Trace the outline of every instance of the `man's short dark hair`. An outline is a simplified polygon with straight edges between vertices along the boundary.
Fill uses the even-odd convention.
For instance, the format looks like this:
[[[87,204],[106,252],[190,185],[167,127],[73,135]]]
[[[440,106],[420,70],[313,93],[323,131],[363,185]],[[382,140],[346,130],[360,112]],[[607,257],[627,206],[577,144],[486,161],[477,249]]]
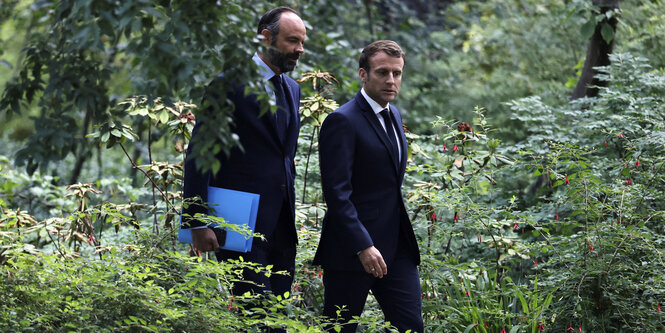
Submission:
[[[279,32],[279,21],[283,12],[291,12],[299,16],[299,13],[290,7],[282,6],[276,8],[272,9],[264,14],[261,18],[258,25],[257,34],[261,34],[261,33],[265,28],[270,32],[273,37],[277,36]]]
[[[380,40],[372,43],[366,46],[363,50],[359,59],[359,68],[362,68],[369,73],[370,69],[369,59],[374,55],[379,52],[384,52],[389,56],[398,58],[401,57],[406,64],[406,56],[400,47],[396,42],[389,40]]]

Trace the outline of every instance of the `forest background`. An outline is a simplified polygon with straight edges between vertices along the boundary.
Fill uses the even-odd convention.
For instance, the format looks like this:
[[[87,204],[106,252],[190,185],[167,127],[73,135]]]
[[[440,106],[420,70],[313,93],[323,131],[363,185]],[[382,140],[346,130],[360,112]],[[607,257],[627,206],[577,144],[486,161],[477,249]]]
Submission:
[[[376,39],[395,39],[408,54],[402,91],[396,102],[409,130],[409,163],[403,191],[420,245],[423,314],[428,332],[652,332],[664,330],[660,305],[665,299],[663,250],[665,207],[665,105],[665,7],[663,1],[537,0],[441,1],[407,0],[286,1],[2,0],[0,14],[0,331],[144,331],[157,332],[258,330],[260,324],[285,327],[294,332],[322,330],[322,271],[310,265],[317,243],[325,204],[320,191],[316,138],[324,116],[358,92],[357,61],[361,47]],[[300,231],[296,275],[292,292],[266,300],[266,311],[244,307],[251,295],[231,295],[227,289],[246,262],[216,264],[212,258],[191,256],[187,245],[176,241],[180,207],[183,152],[206,84],[219,73],[232,71],[234,76],[251,82],[256,69],[249,61],[258,44],[254,31],[257,18],[269,8],[285,4],[299,10],[308,27],[306,52],[292,76],[301,80],[303,121],[297,159],[297,223]],[[235,142],[226,110],[221,110],[217,140],[200,150],[204,166],[217,170],[220,166],[205,158],[211,151],[228,150]],[[389,328],[371,297],[359,322],[362,331],[375,332]]]

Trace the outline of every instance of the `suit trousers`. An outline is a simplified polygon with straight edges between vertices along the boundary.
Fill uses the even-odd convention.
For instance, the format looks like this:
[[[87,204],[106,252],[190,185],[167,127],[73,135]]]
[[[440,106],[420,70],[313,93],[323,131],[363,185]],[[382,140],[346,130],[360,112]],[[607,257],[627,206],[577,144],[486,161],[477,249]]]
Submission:
[[[330,318],[336,318],[342,323],[342,332],[355,332],[358,323],[347,323],[355,316],[360,316],[363,310],[370,289],[382,310],[386,319],[401,332],[411,329],[412,332],[423,332],[424,328],[422,313],[421,293],[419,276],[417,267],[412,258],[401,250],[396,256],[388,268],[388,274],[379,280],[366,272],[325,270],[323,278],[324,288],[324,307],[323,314]],[[345,308],[341,312],[341,318],[337,318],[337,311],[341,308]],[[328,329],[332,331],[332,326]]]
[[[232,288],[232,294],[241,295],[247,292],[259,295],[273,294],[283,296],[286,291],[290,292],[295,270],[296,242],[291,233],[293,221],[288,202],[284,201],[278,221],[272,234],[266,235],[266,240],[254,239],[251,251],[247,253],[243,253],[231,251],[221,251],[216,253],[218,261],[237,259],[242,256],[245,261],[257,263],[262,266],[273,265],[272,271],[285,271],[289,274],[272,274],[268,277],[262,272],[258,273],[250,269],[244,269],[242,279],[251,283],[243,282],[236,282]],[[246,310],[253,307],[262,307],[259,301],[245,305]],[[275,332],[282,332],[282,329],[267,329],[263,328],[262,331]]]

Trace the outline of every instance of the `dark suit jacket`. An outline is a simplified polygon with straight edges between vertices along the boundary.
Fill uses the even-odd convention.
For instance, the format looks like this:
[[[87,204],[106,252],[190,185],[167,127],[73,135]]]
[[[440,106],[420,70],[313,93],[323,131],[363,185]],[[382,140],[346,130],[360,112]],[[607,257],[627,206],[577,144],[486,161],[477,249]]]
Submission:
[[[325,269],[364,271],[356,253],[373,245],[380,251],[388,268],[397,251],[406,251],[419,264],[419,252],[414,233],[405,209],[401,190],[406,164],[407,154],[406,140],[402,126],[401,116],[396,108],[389,107],[397,121],[401,148],[401,161],[399,166],[391,156],[387,135],[372,109],[359,91],[356,97],[326,117],[322,126],[319,140],[320,162],[323,192],[328,208],[323,223],[321,239],[314,260],[314,264],[320,264]],[[402,237],[402,247],[398,249],[398,237]]]
[[[259,118],[260,106],[256,95],[244,95],[244,85],[231,83],[232,89],[223,97],[213,91],[207,91],[206,98],[216,98],[218,102],[224,103],[225,97],[235,106],[232,130],[238,135],[242,148],[234,147],[228,157],[221,151],[216,157],[221,163],[221,169],[216,175],[202,174],[196,169],[193,158],[189,158],[191,147],[188,151],[188,157],[185,162],[184,187],[184,198],[202,197],[203,202],[207,202],[207,186],[209,181],[212,186],[260,194],[260,200],[255,231],[267,236],[272,233],[276,225],[285,198],[290,206],[291,218],[290,223],[282,224],[290,226],[287,232],[295,236],[294,216],[295,206],[294,180],[295,176],[294,158],[300,125],[298,112],[300,96],[300,86],[292,79],[283,75],[288,88],[285,92],[287,101],[292,104],[290,122],[284,145],[280,140],[276,131],[274,114],[267,112]],[[198,205],[192,205],[182,211],[192,216],[196,213],[207,213],[206,209]],[[203,135],[212,137],[215,133],[199,133],[200,124],[196,123],[192,136]],[[200,221],[190,220],[188,225],[192,227],[203,225]],[[224,76],[220,76],[215,80],[223,80]]]

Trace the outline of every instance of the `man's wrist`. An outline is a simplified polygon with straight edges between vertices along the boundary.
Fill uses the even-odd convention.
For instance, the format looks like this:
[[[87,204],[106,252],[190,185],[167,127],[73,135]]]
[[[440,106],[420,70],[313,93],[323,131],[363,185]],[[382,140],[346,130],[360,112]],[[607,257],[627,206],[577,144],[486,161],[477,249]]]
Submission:
[[[372,245],[370,245],[365,248],[356,252],[356,256],[358,256],[364,251],[374,246]]]

